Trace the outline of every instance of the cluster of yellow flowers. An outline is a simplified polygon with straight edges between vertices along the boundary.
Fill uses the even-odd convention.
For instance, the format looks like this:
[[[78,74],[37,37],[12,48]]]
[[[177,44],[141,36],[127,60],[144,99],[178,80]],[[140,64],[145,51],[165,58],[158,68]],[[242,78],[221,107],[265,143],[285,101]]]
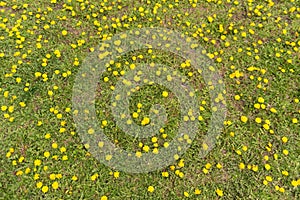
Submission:
[[[7,148],[6,157],[19,181],[30,179],[34,181],[35,187],[40,193],[61,192],[71,195],[76,191],[71,185],[87,179],[92,186],[100,181],[102,174],[94,171],[85,172],[79,171],[73,172],[68,169],[77,158],[74,152],[80,150],[68,146],[78,138],[70,115],[77,114],[78,110],[72,110],[70,99],[71,83],[85,56],[90,52],[96,51],[94,42],[107,41],[115,34],[129,29],[156,26],[179,30],[184,34],[197,40],[205,49],[201,52],[216,63],[216,67],[209,66],[210,71],[220,70],[224,78],[228,83],[226,92],[219,95],[216,101],[222,101],[226,95],[231,110],[224,124],[224,143],[233,142],[225,149],[232,152],[231,166],[220,159],[207,161],[199,166],[199,176],[211,178],[214,174],[226,175],[232,165],[236,174],[242,179],[252,177],[266,190],[281,193],[291,192],[300,185],[299,173],[293,171],[294,163],[297,158],[293,142],[295,134],[290,132],[299,130],[299,98],[295,95],[278,97],[290,87],[279,81],[283,77],[287,79],[299,72],[299,28],[300,8],[296,0],[290,0],[285,3],[270,0],[264,1],[246,0],[191,0],[184,2],[177,0],[163,0],[157,3],[150,0],[140,2],[120,0],[105,1],[70,0],[62,1],[52,0],[44,4],[29,4],[16,1],[0,1],[0,53],[0,60],[4,66],[0,70],[0,105],[1,123],[9,127],[8,131],[21,127],[24,132],[33,132],[37,141],[42,145],[25,153],[30,144],[16,144]],[[101,79],[106,90],[99,92],[104,96],[115,89],[114,82],[126,74],[127,70],[136,70],[136,64],[146,60],[161,62],[163,56],[153,49],[131,54],[126,60],[111,61],[107,63],[105,75]],[[159,154],[161,148],[168,148],[173,135],[171,128],[162,127],[156,136],[140,141],[134,141],[135,157],[142,158],[145,153]],[[175,163],[159,173],[160,181],[170,180],[175,177],[182,181],[193,175],[185,159],[176,154],[174,158]],[[229,187],[224,184],[212,187],[208,192],[203,185],[192,186],[180,191],[181,198],[193,198],[197,195],[225,196],[231,192]],[[145,127],[152,123],[151,119],[146,113],[149,106],[140,98],[131,114],[131,119],[126,119],[127,126],[135,122]],[[101,109],[97,111],[101,117],[100,127],[109,133],[115,144],[120,145],[122,137],[116,139],[118,132],[110,115]],[[202,71],[193,70],[189,59],[175,63],[190,82],[199,81]],[[197,119],[204,124],[209,120],[209,102],[201,98],[199,108],[201,115],[193,117],[193,111],[183,117],[184,121]],[[174,107],[172,91],[164,89],[154,98],[168,101],[170,107]],[[108,173],[113,180],[110,184],[115,184],[122,179],[123,173],[115,170]],[[146,195],[153,195],[159,191],[159,186],[147,185],[144,189]],[[99,200],[109,200],[109,191],[95,194]],[[299,80],[291,80],[291,90],[298,90]],[[192,145],[192,141],[187,134],[181,139]],[[142,81],[149,83],[149,80],[142,80],[138,75],[133,78],[136,83]],[[122,40],[114,42],[115,47],[121,46]],[[106,144],[99,140],[98,147],[103,148]],[[88,135],[96,134],[92,128],[87,131]],[[175,78],[169,75],[166,80],[170,82]],[[83,157],[90,159],[91,154],[87,152]],[[107,155],[105,159],[110,161],[113,155]],[[167,113],[172,117],[177,110],[173,108],[173,113]],[[157,77],[161,75],[164,70],[156,72]],[[197,48],[199,44],[193,44],[191,48]],[[191,92],[189,97],[194,97],[195,93]],[[187,80],[182,77],[182,85]],[[115,101],[121,100],[117,94]],[[140,90],[139,86],[132,93]],[[209,89],[214,90],[210,84]],[[90,148],[86,143],[85,148]],[[208,148],[206,144],[202,148]]]

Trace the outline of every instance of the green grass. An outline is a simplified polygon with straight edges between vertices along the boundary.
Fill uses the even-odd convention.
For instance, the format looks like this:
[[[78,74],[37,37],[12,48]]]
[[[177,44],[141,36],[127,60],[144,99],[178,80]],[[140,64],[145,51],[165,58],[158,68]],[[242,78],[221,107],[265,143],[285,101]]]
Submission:
[[[1,148],[0,155],[0,199],[102,199],[163,199],[299,199],[300,169],[299,165],[300,77],[300,39],[300,13],[299,0],[274,1],[274,6],[267,1],[218,1],[212,0],[184,1],[166,0],[161,2],[140,0],[82,1],[78,0],[50,1],[43,0],[36,3],[26,0],[0,1],[0,131]],[[100,127],[103,120],[108,121],[103,130],[110,140],[123,149],[144,152],[140,144],[148,145],[151,152],[154,147],[151,138],[139,139],[128,135],[116,125],[109,104],[113,90],[111,86],[115,85],[121,77],[120,73],[130,71],[130,64],[156,63],[163,64],[182,73],[195,90],[199,104],[204,108],[200,113],[204,120],[198,123],[199,130],[189,149],[177,161],[161,170],[138,174],[128,174],[120,171],[119,176],[113,176],[117,169],[112,169],[94,159],[82,143],[73,120],[72,93],[75,78],[85,58],[103,41],[121,32],[144,27],[168,28],[194,38],[207,52],[225,82],[227,110],[223,131],[218,137],[214,149],[204,158],[199,157],[199,150],[202,146],[202,140],[208,129],[211,115],[209,89],[202,77],[193,67],[180,67],[186,60],[169,52],[141,50],[127,53],[116,60],[100,78],[95,106]],[[168,118],[163,131],[157,130],[158,148],[163,148],[164,142],[170,142],[176,135],[180,120],[180,103],[172,91],[158,84],[142,87],[130,97],[130,113],[137,112],[137,104],[142,103],[138,117],[132,120],[139,125],[144,117],[149,117],[150,107],[157,103],[164,105]],[[263,97],[265,109],[255,107],[259,98]],[[240,116],[247,116],[248,122],[242,122]],[[161,93],[168,90],[169,96],[164,98]],[[153,192],[148,191],[149,186],[155,187]],[[262,118],[261,124],[256,122],[256,118]],[[162,172],[168,172],[168,177],[162,176]],[[195,194],[195,189],[201,190],[201,194]],[[45,152],[49,152],[50,156],[45,158]],[[67,35],[62,35],[63,30],[67,30]],[[19,102],[23,102],[27,105],[22,107]],[[271,112],[271,108],[275,108],[277,112]],[[57,182],[58,188],[51,186]],[[108,82],[103,81],[105,77],[109,78]],[[57,49],[62,56],[56,55]],[[210,23],[209,16],[214,20]],[[238,101],[236,95],[241,96]],[[220,30],[221,24],[224,30]]]

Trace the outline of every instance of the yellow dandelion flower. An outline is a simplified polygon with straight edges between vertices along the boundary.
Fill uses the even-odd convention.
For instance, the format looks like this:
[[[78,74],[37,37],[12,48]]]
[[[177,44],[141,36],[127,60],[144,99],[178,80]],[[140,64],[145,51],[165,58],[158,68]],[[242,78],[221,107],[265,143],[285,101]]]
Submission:
[[[241,120],[244,124],[245,123],[248,121],[248,118],[245,116],[241,116]]]
[[[147,192],[153,193],[155,189],[154,188],[153,186],[149,186],[147,190],[149,191]]]
[[[201,190],[196,188],[194,192],[194,194],[198,195],[201,194]]]
[[[244,163],[240,163],[239,166],[240,169],[245,169],[245,164]]]
[[[272,167],[268,164],[265,164],[265,168],[266,170],[270,170],[271,168]]]
[[[293,180],[292,179],[291,184],[293,187],[297,187],[299,185],[298,182],[299,181]]]
[[[209,16],[208,15],[207,19],[211,24],[214,20],[213,17]]]
[[[285,143],[288,141],[288,138],[284,136],[283,138],[282,136],[282,142]]]
[[[57,181],[56,181],[52,183],[52,187],[54,190],[58,189],[59,185]]]
[[[40,166],[42,162],[41,160],[37,159],[34,161],[34,166]]]
[[[104,195],[104,196],[101,197],[100,200],[108,200],[108,197]]]
[[[50,155],[50,152],[46,151],[45,153],[44,151],[44,155],[47,159]]]
[[[120,173],[117,171],[113,173],[114,178],[117,178],[115,179],[119,178]]]
[[[289,175],[288,171],[284,170],[283,172],[282,170],[282,175],[287,176]]]
[[[189,193],[185,191],[184,194],[185,197],[189,197]]]
[[[142,125],[146,125],[150,123],[150,118],[146,117],[145,116],[141,123]]]
[[[63,30],[62,33],[63,36],[65,36],[69,33],[65,30]]]
[[[47,193],[49,189],[48,186],[44,186],[43,185],[42,190],[43,193]]]
[[[293,118],[292,121],[292,123],[296,124],[297,122],[298,124],[298,119],[297,118]]]
[[[168,97],[168,92],[167,91],[163,91],[162,96],[164,97]]]
[[[72,175],[72,180],[74,181],[78,180],[78,178],[75,174],[73,177]]]
[[[220,189],[216,189],[216,191],[217,195],[221,197],[225,195],[224,194],[222,190]]]
[[[42,182],[38,182],[36,185],[37,188],[40,188],[44,185],[43,184]]]
[[[167,172],[162,172],[162,176],[165,177],[169,177],[169,173]]]

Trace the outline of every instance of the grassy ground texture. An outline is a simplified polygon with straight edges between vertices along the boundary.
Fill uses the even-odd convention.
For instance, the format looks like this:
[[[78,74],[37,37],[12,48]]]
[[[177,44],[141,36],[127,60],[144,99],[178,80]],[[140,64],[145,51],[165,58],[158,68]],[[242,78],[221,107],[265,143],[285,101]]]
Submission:
[[[0,199],[160,199],[299,199],[300,171],[300,143],[299,138],[300,124],[300,0],[165,0],[161,1],[141,0],[42,0],[33,2],[29,0],[0,1],[0,161]],[[95,51],[99,44],[122,32],[145,27],[156,27],[172,29],[196,40],[203,49],[202,53],[214,62],[215,69],[219,72],[226,86],[225,96],[227,108],[223,131],[217,138],[215,148],[203,158],[198,156],[201,140],[207,131],[212,113],[208,86],[199,72],[193,68],[190,61],[169,52],[152,49],[129,52],[110,63],[100,78],[95,103],[99,125],[109,139],[118,146],[140,156],[146,153],[155,153],[168,146],[177,133],[180,122],[179,101],[171,90],[159,84],[146,85],[132,92],[129,108],[132,122],[145,128],[151,121],[149,111],[152,105],[159,103],[164,106],[168,118],[167,123],[158,130],[155,136],[143,139],[137,139],[126,134],[116,124],[110,110],[111,95],[118,80],[140,63],[160,63],[180,72],[195,89],[200,113],[197,117],[199,130],[189,149],[181,156],[175,158],[173,163],[163,169],[147,173],[131,174],[108,167],[95,159],[82,142],[73,120],[72,95],[75,78],[85,58]]]

